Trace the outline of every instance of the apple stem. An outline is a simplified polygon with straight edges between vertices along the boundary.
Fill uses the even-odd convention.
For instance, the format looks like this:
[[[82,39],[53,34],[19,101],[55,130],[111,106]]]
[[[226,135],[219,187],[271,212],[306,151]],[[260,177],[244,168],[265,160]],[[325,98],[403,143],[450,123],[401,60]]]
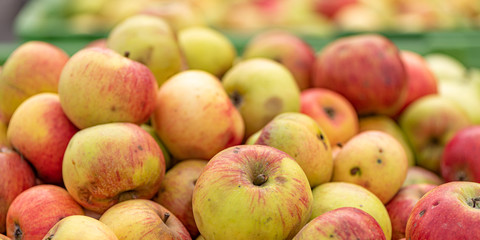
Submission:
[[[268,180],[268,176],[267,176],[264,174],[260,174],[256,176],[253,182],[253,184],[257,186],[261,186],[263,184]]]
[[[232,102],[234,106],[238,108],[241,104],[242,102],[242,98],[240,94],[236,91],[232,92],[232,93],[230,97],[231,101]]]
[[[23,234],[20,227],[17,223],[14,223],[14,238],[15,240],[19,240],[23,239]]]
[[[477,205],[477,201],[480,201],[480,197],[475,197],[477,198],[472,198],[473,206],[471,207],[476,208],[480,208],[480,205]]]
[[[164,216],[162,220],[165,224],[166,223],[170,216],[170,213],[166,212],[165,211]]]

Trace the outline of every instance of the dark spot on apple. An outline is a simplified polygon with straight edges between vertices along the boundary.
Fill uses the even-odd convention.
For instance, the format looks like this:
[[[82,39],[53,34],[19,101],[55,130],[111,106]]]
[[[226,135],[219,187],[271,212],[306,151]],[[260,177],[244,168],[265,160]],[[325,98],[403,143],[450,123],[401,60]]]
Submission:
[[[435,207],[439,205],[439,201],[437,201],[433,203],[434,208]]]
[[[198,179],[195,179],[193,182],[194,187],[195,186]]]
[[[359,175],[359,176],[361,175],[361,171],[359,167],[355,167],[350,170],[350,174],[353,176],[354,175]]]
[[[265,221],[265,223],[267,223],[271,221],[272,219],[272,217],[268,217]]]
[[[14,225],[14,238],[15,240],[18,239],[23,239],[23,232],[21,230],[20,226],[18,225],[19,224],[15,222]]]
[[[440,137],[432,136],[429,141],[430,145],[434,145],[435,146],[440,144],[441,142],[439,138]]]
[[[459,181],[467,181],[468,179],[467,175],[464,171],[460,171],[456,173],[456,179]]]
[[[282,110],[283,106],[283,102],[281,98],[277,97],[270,97],[264,104],[264,108],[267,109],[272,112],[278,112]]]
[[[241,188],[241,185],[238,185],[238,188]]]
[[[286,182],[288,180],[284,177],[282,176],[278,176],[274,178],[276,179],[275,180],[280,183],[282,184]]]
[[[367,181],[363,183],[363,186],[368,189],[370,187],[370,183]]]
[[[383,149],[381,148],[379,148],[379,153],[383,153]]]
[[[425,214],[426,210],[425,209],[419,212],[420,217],[421,217]]]
[[[129,58],[130,54],[130,52],[129,51],[125,51],[124,53],[124,57]]]
[[[363,206],[364,205],[360,204],[359,207],[362,208]]]
[[[336,145],[337,146],[341,148],[343,147],[343,144],[341,142],[337,142]]]
[[[283,64],[282,63],[282,59],[280,57],[276,56],[271,59],[271,60],[275,61],[275,62]]]
[[[233,91],[230,96],[229,95],[231,101],[236,108],[239,108],[241,105],[243,101],[243,100],[242,96],[237,92],[239,91]]]
[[[378,165],[379,164],[383,163],[382,162],[382,161],[379,157],[377,160]]]
[[[329,235],[330,238],[334,238],[334,235],[332,234]]]
[[[323,145],[326,151],[328,148],[328,147],[325,141],[325,138],[323,134],[322,133],[318,133],[317,136],[317,137],[321,142],[322,140]]]
[[[206,200],[210,202],[212,200],[209,198]]]
[[[335,110],[331,107],[324,107],[323,110],[327,115],[330,119],[334,119],[336,115],[336,114]]]
[[[141,152],[143,149],[144,148],[140,145],[138,145],[138,148]]]
[[[116,110],[116,107],[115,106],[111,106],[110,110],[113,112],[117,111]]]

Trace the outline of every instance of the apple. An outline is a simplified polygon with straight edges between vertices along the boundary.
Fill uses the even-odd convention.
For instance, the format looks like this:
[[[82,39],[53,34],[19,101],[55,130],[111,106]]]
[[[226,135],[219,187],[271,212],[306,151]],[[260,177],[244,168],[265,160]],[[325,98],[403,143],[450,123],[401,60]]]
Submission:
[[[459,182],[451,182],[440,185],[430,191],[419,200],[412,210],[406,226],[406,239],[473,239],[480,234],[476,227],[479,217],[479,206],[478,202],[480,198],[480,183],[468,182],[461,181]]]
[[[399,123],[406,136],[415,155],[417,165],[425,168],[436,173],[440,173],[440,162],[444,147],[457,131],[471,124],[465,112],[458,106],[450,100],[439,95],[428,95],[417,100],[407,107],[400,117]]]
[[[313,118],[325,132],[332,146],[338,144],[338,143],[343,144],[359,132],[359,120],[356,112],[353,106],[346,98],[334,91],[324,88],[312,88],[301,91],[300,101],[301,105],[300,112],[301,112]]]
[[[394,112],[399,108],[401,103],[407,92],[408,86],[408,79],[406,75],[403,63],[400,57],[399,51],[395,44],[385,37],[375,34],[360,34],[360,35],[345,37],[337,39],[327,45],[318,54],[313,69],[312,87],[317,87],[326,88],[337,92],[344,96],[355,108],[358,114],[362,115],[375,113],[380,114],[388,114]]]
[[[409,166],[409,169],[408,169],[406,178],[402,186],[403,187],[410,185],[416,184],[427,183],[427,184],[440,185],[444,183],[445,182],[440,176],[433,172],[422,167],[416,166]]]
[[[208,160],[218,152],[228,147],[240,144],[244,136],[244,124],[241,116],[228,97],[219,80],[214,76],[204,71],[198,70],[186,70],[174,76],[162,85],[158,91],[154,111],[152,115],[151,122],[156,132],[174,158],[179,160],[190,159],[203,159]]]
[[[292,74],[300,90],[303,90],[310,87],[311,83],[311,71],[315,58],[315,50],[300,37],[290,32],[282,30],[265,30],[258,34],[248,41],[242,55],[243,59],[260,58],[266,58],[274,60],[285,66]]]
[[[107,47],[122,55],[127,54],[130,59],[137,61],[147,66],[155,77],[159,87],[169,78],[178,73],[183,69],[182,57],[179,46],[175,38],[175,34],[168,23],[162,18],[150,15],[141,14],[129,17],[116,25],[110,32],[107,38]]]
[[[59,77],[65,64],[69,60],[69,56],[61,49],[49,43],[38,41],[29,41],[16,48],[6,61],[0,74],[0,114],[3,118],[2,122],[8,122],[16,108],[27,98],[35,94],[43,92],[57,92]]]
[[[159,191],[153,200],[168,209],[182,222],[192,237],[198,237],[199,233],[194,219],[192,207],[192,197],[194,188],[197,180],[208,161],[204,160],[190,160],[185,160],[178,163],[165,173],[165,177],[162,182]]]
[[[405,237],[405,231],[408,219],[413,208],[420,198],[429,191],[437,186],[432,184],[414,184],[404,187],[402,187],[392,199],[386,204],[386,208],[389,214],[392,224],[392,240],[397,240]]]
[[[278,115],[263,128],[255,144],[271,146],[280,150],[291,156],[299,165],[303,170],[308,180],[311,187],[330,181],[333,169],[333,162],[330,143],[328,138],[324,132],[312,118],[307,115],[301,113],[287,112]]]
[[[64,188],[54,185],[45,184],[32,187],[24,191],[15,198],[8,209],[6,226],[7,228],[7,236],[13,239],[42,239],[49,230],[60,220],[68,216],[75,215],[83,215],[84,213],[81,206],[74,200]]]
[[[41,93],[32,96],[25,100],[17,109],[12,116],[7,132],[7,137],[12,146],[24,156],[34,167],[40,179],[47,183],[61,185],[63,184],[62,175],[62,166],[63,156],[69,142],[72,137],[78,130],[65,114],[62,109],[59,96],[55,93]]]
[[[0,218],[0,233],[4,233],[6,230],[6,217],[8,209],[13,200],[21,193],[27,189],[35,185],[35,175],[29,164],[17,153],[10,149],[5,147],[0,147]]]
[[[256,132],[249,137],[245,140],[245,145],[251,145],[255,144],[255,143],[260,135],[263,129],[260,129],[260,130]]]
[[[343,207],[353,207],[364,211],[370,215],[375,219],[382,229],[386,239],[391,239],[392,232],[391,223],[388,213],[384,205],[377,196],[362,186],[356,184],[344,182],[328,182],[320,185],[312,189],[313,197],[313,201],[312,214],[309,220],[312,220],[325,213]]]
[[[180,48],[185,58],[188,69],[202,70],[210,73],[220,78],[231,68],[237,56],[237,54],[234,44],[224,34],[210,27],[189,27],[179,31],[177,35]]]
[[[172,240],[177,239],[190,240],[191,238],[187,230],[176,216],[164,207],[153,201],[145,199],[134,199],[116,204],[106,211],[99,220],[113,230],[118,239],[129,240],[135,240],[139,239],[150,240],[159,239]]]
[[[178,33],[180,30],[191,27],[206,26],[206,20],[203,13],[198,6],[195,6],[196,2],[190,1],[150,1],[144,8],[140,13],[150,15],[156,16],[161,18],[168,22],[173,31]]]
[[[396,139],[402,146],[405,151],[408,161],[409,166],[415,166],[415,158],[411,148],[406,138],[405,134],[398,124],[398,123],[389,117],[384,115],[375,115],[373,116],[369,116],[363,117],[359,119],[359,132],[362,132],[372,130],[376,130],[384,132],[390,135]]]
[[[386,239],[382,229],[376,220],[371,215],[360,209],[352,207],[343,207],[326,212],[307,223],[297,235],[292,240],[322,239],[326,240],[329,239],[371,239],[384,240]]]
[[[475,87],[475,82],[464,79],[466,80],[442,82],[439,85],[439,94],[449,99],[459,106],[467,115],[471,123],[476,125],[480,125],[480,111],[477,110],[477,107],[480,106],[480,92]]]
[[[439,53],[432,53],[425,55],[425,59],[430,69],[433,73],[439,82],[448,81],[458,81],[458,79],[462,79],[465,77],[466,69],[464,65],[458,60],[451,56],[445,54]]]
[[[194,189],[192,202],[195,221],[202,236],[206,239],[231,239],[233,235],[237,239],[292,239],[297,233],[308,221],[311,215],[312,199],[312,193],[307,177],[297,162],[285,153],[272,147],[260,145],[240,145],[225,149],[214,156],[208,163],[197,181]]]
[[[242,61],[233,66],[224,76],[222,79],[223,86],[230,97],[233,103],[239,111],[245,123],[245,138],[249,138],[248,137],[262,128],[277,115],[284,112],[299,112],[300,108],[300,91],[293,76],[287,68],[280,64],[269,59],[263,58],[256,58]]]
[[[147,121],[154,109],[155,98],[158,87],[155,78],[146,66],[122,56],[109,49],[101,48],[89,48],[80,50],[72,56],[65,66],[60,77],[58,92],[62,108],[69,119],[80,129],[111,122],[129,122],[140,124]]]
[[[63,177],[66,188],[73,198],[85,208],[101,214],[110,207],[119,202],[135,198],[150,199],[157,193],[165,173],[164,157],[156,141],[144,130],[137,125],[130,123],[110,123],[87,128],[79,131],[71,139],[66,149],[63,161]]]
[[[480,168],[476,166],[480,160],[480,125],[476,125],[459,130],[446,145],[440,163],[441,175],[446,182],[457,181],[463,181],[480,182]]]
[[[334,1],[326,0],[313,0],[313,4],[315,11],[331,19],[334,19],[335,15],[343,8],[350,5],[356,4],[359,0],[338,0]]]
[[[112,230],[107,226],[103,223],[93,218],[87,216],[77,215],[72,215],[62,219],[53,226],[46,234],[43,239],[46,240],[72,240],[80,238],[86,240],[116,240],[118,239]]]

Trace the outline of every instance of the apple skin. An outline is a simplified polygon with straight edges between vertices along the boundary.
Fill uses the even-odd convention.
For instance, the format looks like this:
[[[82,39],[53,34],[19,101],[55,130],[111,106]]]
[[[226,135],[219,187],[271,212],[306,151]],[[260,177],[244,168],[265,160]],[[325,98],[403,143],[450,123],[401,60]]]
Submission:
[[[398,124],[391,118],[387,116],[383,115],[376,115],[372,116],[363,117],[359,119],[359,132],[362,132],[370,130],[376,130],[384,132],[389,134],[397,140],[401,144],[405,151],[408,161],[409,166],[415,166],[415,158],[411,148],[406,138],[405,134]]]
[[[264,31],[250,40],[245,47],[242,58],[244,59],[259,58],[266,58],[274,60],[285,66],[292,74],[300,90],[308,89],[311,85],[311,71],[315,58],[315,50],[301,38],[290,32],[279,30],[270,30],[268,31]]]
[[[2,121],[8,123],[16,108],[27,98],[38,93],[45,92],[51,92],[56,93],[58,88],[59,77],[65,64],[69,60],[69,56],[61,49],[49,43],[38,41],[29,41],[16,48],[6,61],[0,74],[0,102],[0,115],[3,119]]]
[[[441,175],[446,182],[457,181],[468,181],[480,183],[480,167],[478,167],[478,163],[480,160],[480,125],[476,125],[459,130],[447,144],[445,147],[440,164]]]
[[[165,145],[158,136],[154,129],[151,125],[145,124],[141,124],[140,127],[150,134],[155,140],[159,146],[162,151],[162,153],[164,157],[165,165],[165,169],[170,169],[174,164],[173,160],[171,157],[171,155]]]
[[[81,130],[72,137],[65,152],[62,169],[65,186],[74,199],[85,208],[101,214],[110,207],[121,201],[138,198],[151,199],[157,192],[165,173],[165,164],[163,155],[156,141],[144,130],[137,125],[130,123],[109,123],[95,126]]]
[[[21,193],[27,189],[35,185],[35,175],[29,164],[17,153],[5,147],[0,147],[0,167],[1,171],[0,178],[0,233],[4,233],[6,230],[6,217],[8,209],[13,200]]]
[[[311,215],[312,195],[307,177],[299,165],[287,154],[272,147],[260,145],[240,145],[225,149],[217,154],[211,159],[198,179],[194,189],[192,202],[195,221],[202,236],[206,239],[230,239],[233,235],[237,239],[291,239],[308,221]]]
[[[7,215],[7,236],[13,239],[21,239],[25,240],[36,239],[42,239],[49,230],[60,220],[68,216],[75,215],[84,215],[83,209],[69,194],[64,188],[54,185],[49,185],[45,184],[32,187],[26,190],[16,197],[10,206]]]
[[[228,147],[236,145],[241,143],[244,137],[244,125],[243,120],[239,112],[234,106],[228,97],[219,80],[214,76],[204,71],[196,70],[187,70],[176,75],[163,84],[158,91],[155,109],[152,115],[151,122],[156,132],[174,158],[179,160],[190,159],[203,159],[208,160],[218,152]]]
[[[233,66],[222,78],[223,86],[234,104],[239,111],[245,123],[245,139],[262,128],[277,115],[284,112],[299,112],[300,108],[300,91],[293,76],[286,67],[272,60],[264,58],[255,58],[242,61]]]
[[[440,185],[444,183],[445,181],[440,176],[433,172],[422,167],[416,166],[410,166],[407,172],[407,175],[402,187],[408,186],[408,185],[424,183],[436,185]]]
[[[155,99],[158,85],[151,71],[144,65],[126,58],[109,49],[103,48],[86,48],[79,51],[72,56],[65,66],[59,79],[58,91],[62,108],[70,120],[80,129],[111,122],[129,122],[140,124],[147,121],[154,109]]]
[[[91,48],[95,47],[102,48],[107,48],[107,39],[105,38],[99,38],[101,39],[97,39],[92,41],[87,44],[84,48]]]
[[[312,220],[325,213],[332,210],[344,207],[354,207],[364,211],[372,216],[378,223],[382,229],[386,239],[391,239],[392,231],[391,222],[387,211],[384,205],[377,196],[362,186],[356,184],[343,182],[328,182],[313,188],[313,201],[312,214],[309,220]]]
[[[337,182],[347,182],[361,185],[373,193],[385,204],[392,198],[401,187],[405,179],[408,168],[408,161],[404,149],[397,140],[388,134],[380,131],[365,131],[355,136],[346,143],[334,159],[334,165],[332,181]]]
[[[359,1],[357,0],[338,0],[334,1],[326,0],[314,0],[312,4],[313,4],[315,11],[331,19],[334,19],[335,15],[343,8],[349,5],[355,4]]]
[[[392,224],[392,240],[397,240],[405,237],[405,232],[408,219],[413,208],[420,198],[426,193],[437,186],[432,184],[414,184],[404,187],[402,187],[394,197],[386,204],[386,208],[389,214]]]
[[[301,105],[300,112],[306,114],[314,119],[325,132],[332,146],[338,144],[338,143],[343,144],[352,137],[358,133],[359,129],[359,120],[356,111],[350,102],[343,96],[335,92],[325,88],[312,88],[301,91]]]
[[[2,234],[0,234],[0,240],[12,240],[10,238]]]
[[[308,179],[311,187],[330,181],[333,170],[333,161],[330,144],[328,138],[324,132],[312,118],[305,114],[288,112],[284,113],[278,115],[263,128],[255,144],[271,146],[280,150],[288,154],[300,165]]]
[[[10,148],[11,146],[10,142],[7,139],[7,124],[1,121],[1,115],[0,117],[0,148],[5,147]]]
[[[23,102],[17,109],[12,116],[7,132],[7,137],[13,147],[23,155],[34,167],[39,177],[43,182],[52,184],[63,185],[62,170],[62,164],[65,151],[70,140],[78,130],[65,114],[62,109],[59,96],[55,93],[41,93],[30,97]]]
[[[407,222],[406,233],[406,239],[416,240],[417,239],[472,239],[472,236],[479,236],[480,232],[476,227],[480,218],[478,209],[480,208],[478,202],[480,198],[480,183],[458,181],[446,183],[436,187],[423,196],[414,207]]]
[[[122,55],[128,52],[128,57],[132,60],[142,63],[149,68],[155,77],[158,86],[160,86],[167,80],[174,75],[180,72],[183,68],[182,55],[174,33],[168,23],[162,18],[150,15],[138,14],[127,18],[115,26],[110,32],[107,38],[107,47]]]
[[[440,173],[440,164],[444,147],[457,131],[463,128],[472,125],[467,116],[457,105],[450,100],[440,95],[427,95],[413,102],[402,114],[399,120],[399,124],[406,136],[415,155],[416,164],[436,173]]]
[[[208,161],[204,160],[185,160],[178,163],[169,170],[166,173],[159,190],[154,199],[154,201],[168,209],[181,221],[193,238],[199,235],[199,232],[194,219],[192,207],[192,197],[196,181],[202,172]]]
[[[344,96],[355,108],[358,114],[362,115],[375,113],[388,115],[397,110],[407,93],[408,81],[403,64],[401,60],[398,48],[388,39],[380,35],[374,34],[363,34],[355,36],[345,37],[336,40],[327,45],[317,55],[313,70],[312,87],[327,88],[337,92]]]
[[[190,240],[191,238],[188,231],[174,214],[159,204],[153,201],[145,199],[134,199],[116,204],[106,211],[99,220],[113,230],[118,239],[129,240],[143,239],[148,240],[162,239],[169,240]]]
[[[46,240],[77,240],[81,235],[81,239],[88,240],[118,240],[118,239],[112,230],[107,226],[103,223],[93,218],[85,216],[79,215],[73,215],[64,218],[55,224],[46,234],[43,239]]]
[[[352,207],[344,207],[329,211],[319,216],[307,223],[297,235],[292,240],[322,239],[327,240],[334,240],[332,239],[343,240],[370,239],[385,240],[385,235],[377,221],[372,216],[360,209]]]

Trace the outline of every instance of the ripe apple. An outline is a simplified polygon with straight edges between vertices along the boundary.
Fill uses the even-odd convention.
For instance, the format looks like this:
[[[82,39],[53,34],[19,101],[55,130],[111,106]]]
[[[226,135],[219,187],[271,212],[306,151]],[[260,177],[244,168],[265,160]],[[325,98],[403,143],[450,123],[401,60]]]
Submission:
[[[195,184],[198,178],[199,177],[208,161],[204,160],[185,160],[178,163],[169,170],[167,171],[157,194],[153,200],[168,209],[182,222],[192,237],[198,237],[199,233],[194,219],[192,207],[192,197]]]
[[[27,189],[35,185],[35,175],[29,164],[17,153],[5,147],[0,147],[0,233],[4,233],[6,230],[6,217],[8,209],[13,200],[21,193]]]
[[[374,116],[369,116],[363,117],[359,119],[359,132],[362,132],[370,130],[376,130],[384,132],[390,135],[396,139],[400,143],[404,149],[407,157],[409,166],[415,166],[415,158],[411,148],[406,138],[405,134],[398,124],[391,118],[384,115],[376,115]]]
[[[149,68],[155,77],[158,86],[160,86],[168,79],[182,70],[182,56],[173,31],[168,23],[162,18],[150,15],[141,14],[129,17],[116,25],[110,32],[107,38],[107,47],[122,55],[128,55],[129,58],[143,64]]]
[[[312,214],[309,220],[312,220],[321,215],[329,211],[344,207],[353,207],[364,211],[373,217],[378,223],[382,229],[386,239],[391,239],[392,232],[391,223],[388,213],[384,205],[377,196],[362,186],[355,184],[343,182],[328,182],[313,188],[313,201]]]
[[[63,163],[63,177],[66,188],[73,198],[85,208],[98,213],[102,213],[116,203],[134,198],[150,199],[155,195],[165,174],[165,165],[163,156],[159,146],[148,133],[137,125],[129,123],[110,123],[87,128],[79,131],[71,139],[65,152]]]
[[[363,34],[338,39],[325,46],[317,56],[313,69],[313,87],[320,87],[330,89],[339,93],[349,100],[360,115],[375,113],[380,114],[388,114],[396,111],[399,107],[407,93],[408,81],[403,64],[400,57],[399,51],[395,44],[385,37],[374,34]]]
[[[440,173],[440,162],[445,145],[453,136],[457,131],[471,124],[466,114],[454,103],[448,99],[439,95],[429,95],[421,98],[412,103],[400,116],[399,123],[405,134],[415,155],[417,165],[425,168],[436,173]]]
[[[300,108],[300,91],[295,81],[293,76],[286,67],[272,60],[264,58],[256,58],[242,61],[231,68],[222,79],[223,86],[230,97],[233,103],[240,112],[245,123],[245,139],[262,128],[277,115],[284,112],[299,112]]]
[[[12,146],[24,156],[34,167],[40,179],[47,183],[61,185],[63,184],[62,175],[62,166],[63,156],[69,142],[72,137],[78,130],[63,112],[58,94],[54,93],[41,93],[32,96],[25,100],[17,109],[12,116],[7,132],[7,137]]]
[[[335,158],[332,181],[339,182],[347,182],[361,185],[373,193],[385,204],[392,198],[401,187],[405,179],[408,168],[408,161],[404,150],[397,140],[388,134],[380,131],[366,131],[356,135],[345,144]]]
[[[118,239],[112,230],[107,226],[103,223],[93,218],[85,216],[79,215],[72,215],[62,219],[53,226],[46,234],[43,239],[46,240],[72,240],[80,238],[84,240],[118,240]]]
[[[422,167],[416,166],[409,166],[409,168],[407,172],[407,175],[402,187],[404,187],[410,185],[424,183],[436,185],[440,185],[444,183],[445,182],[440,176],[433,172]]]
[[[191,27],[178,31],[178,43],[185,58],[188,69],[202,70],[210,73],[220,78],[231,68],[237,56],[237,54],[234,44],[224,34],[210,27]]]
[[[346,98],[334,91],[324,88],[310,88],[301,92],[301,98],[300,96],[301,106],[300,111],[305,114],[313,118],[325,132],[332,146],[338,144],[338,143],[343,144],[352,137],[358,133],[359,129],[359,120],[356,112],[353,106]]]
[[[473,239],[480,235],[478,228],[476,228],[478,222],[479,216],[480,183],[468,182],[461,181],[459,182],[449,182],[436,187],[423,196],[417,203],[412,210],[406,226],[406,239]]]
[[[352,207],[343,207],[326,212],[307,223],[293,239],[293,240],[322,239],[326,240],[333,239],[371,239],[384,240],[386,239],[382,229],[376,220],[371,215],[360,209]]]
[[[260,33],[248,41],[243,52],[243,59],[260,58],[266,58],[274,60],[285,66],[292,74],[300,90],[303,90],[309,88],[311,84],[311,71],[315,58],[315,52],[311,45],[307,44],[302,38],[288,31],[274,30],[267,30]]]
[[[214,156],[208,163],[197,181],[194,189],[192,202],[195,221],[202,236],[206,239],[231,239],[233,235],[237,239],[291,239],[308,221],[311,215],[312,195],[307,177],[299,165],[287,154],[272,147],[260,145],[240,145],[225,149]]]
[[[154,201],[143,199],[134,199],[116,204],[106,211],[99,220],[113,230],[118,239],[127,240],[135,240],[139,239],[150,240],[160,239],[171,240],[190,240],[191,238],[187,230],[176,216],[164,207]]]
[[[446,145],[442,157],[440,164],[441,174],[444,179],[448,182],[455,181],[463,181],[480,182],[480,167],[478,167],[478,163],[480,160],[480,125],[476,125],[459,130]]]
[[[54,185],[49,185],[45,184],[32,187],[26,190],[16,197],[8,209],[6,226],[7,228],[7,236],[13,239],[42,239],[49,230],[60,220],[71,215],[83,215],[84,213],[81,206],[74,200],[64,188]]]
[[[307,115],[301,113],[287,112],[278,115],[263,128],[255,144],[271,146],[280,150],[291,156],[299,165],[303,169],[311,187],[330,181],[333,169],[333,161],[330,144],[327,136],[314,120]]]
[[[126,58],[109,49],[103,48],[88,48],[80,50],[72,56],[65,66],[60,77],[58,91],[62,108],[70,120],[80,129],[100,124],[115,122],[130,122],[138,124],[146,122],[153,111],[157,89],[157,82],[149,69],[142,64]]]
[[[437,186],[432,184],[414,184],[404,187],[402,187],[394,197],[386,204],[386,208],[389,214],[392,224],[392,240],[397,240],[405,237],[405,231],[408,219],[413,208],[420,198],[426,193]]]
[[[198,70],[188,70],[174,76],[162,85],[158,91],[155,109],[152,116],[151,122],[156,132],[174,158],[179,160],[188,159],[203,159],[208,160],[218,152],[228,147],[240,144],[244,136],[244,124],[241,115],[233,105],[218,79],[214,76],[206,72]]]

